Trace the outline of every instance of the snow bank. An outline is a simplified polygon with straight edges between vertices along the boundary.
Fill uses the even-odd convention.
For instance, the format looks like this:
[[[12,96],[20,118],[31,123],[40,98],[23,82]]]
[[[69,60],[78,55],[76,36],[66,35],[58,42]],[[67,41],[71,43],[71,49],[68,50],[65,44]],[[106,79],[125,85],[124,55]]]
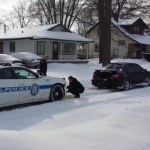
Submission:
[[[95,68],[99,68],[102,66],[98,64],[97,59],[93,59],[89,64],[78,65],[72,64],[49,64],[49,75],[60,77],[67,77],[70,75],[77,77],[86,86],[85,96],[83,95],[80,99],[51,103],[14,110],[12,111],[0,112],[0,150],[10,150],[14,149],[19,150],[41,150],[45,149],[52,150],[124,150],[150,150],[150,141],[149,143],[150,135],[150,100],[150,88],[136,88],[130,91],[122,92],[108,92],[107,94],[105,90],[101,90],[92,89],[90,81],[93,72]],[[116,59],[115,61],[126,61],[137,62],[149,70],[149,63],[142,60],[128,60]],[[86,96],[87,93],[91,95]]]

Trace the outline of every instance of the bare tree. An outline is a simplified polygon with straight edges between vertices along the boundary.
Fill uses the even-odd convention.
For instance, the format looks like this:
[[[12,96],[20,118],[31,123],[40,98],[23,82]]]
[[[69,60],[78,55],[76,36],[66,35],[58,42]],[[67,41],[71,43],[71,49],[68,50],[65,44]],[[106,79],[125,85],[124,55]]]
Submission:
[[[4,19],[5,25],[6,23],[9,27],[10,28],[14,28],[32,26],[34,22],[34,19],[32,15],[32,0],[20,0],[20,1],[16,3],[16,4],[12,6],[12,10],[8,11],[7,10],[4,15]]]
[[[95,10],[94,10],[91,8],[86,7],[84,8],[83,8],[76,19],[77,25],[77,32],[81,35],[86,37],[86,32],[93,26],[98,22],[97,14],[95,14]]]
[[[3,15],[4,15],[3,12],[4,12],[1,8],[0,10],[0,28],[3,28],[4,24],[4,20]]]
[[[150,19],[149,21],[150,15],[150,1],[148,0],[112,0],[111,11],[112,15],[117,12],[120,16],[120,18],[124,19],[131,18],[140,17],[148,23],[146,24],[150,24]],[[89,21],[88,23],[91,24],[93,24],[90,26],[94,26],[92,25],[95,24],[95,19],[98,23],[98,0],[89,0],[86,5],[86,10],[85,7],[83,13],[86,14],[88,14],[88,9],[90,9],[94,11],[95,12],[92,12],[93,15],[91,16],[90,14],[88,17]],[[83,24],[87,24],[87,19],[79,15],[79,19],[81,23],[80,22],[80,26],[86,26]],[[94,20],[91,19],[94,18]],[[81,34],[83,34],[82,32]]]
[[[64,25],[66,28],[70,29],[74,23],[75,23],[76,19],[81,11],[84,7],[88,0],[57,0],[59,1],[53,0],[37,0],[36,2],[37,6],[37,10],[41,9],[40,10],[41,13],[44,14],[45,19],[46,19],[45,23],[48,24],[60,23]]]
[[[16,22],[19,26],[19,27],[23,28],[22,27],[32,26],[34,21],[32,17],[31,8],[32,10],[32,0],[21,0],[17,3],[18,4],[13,6],[13,10],[14,18]]]

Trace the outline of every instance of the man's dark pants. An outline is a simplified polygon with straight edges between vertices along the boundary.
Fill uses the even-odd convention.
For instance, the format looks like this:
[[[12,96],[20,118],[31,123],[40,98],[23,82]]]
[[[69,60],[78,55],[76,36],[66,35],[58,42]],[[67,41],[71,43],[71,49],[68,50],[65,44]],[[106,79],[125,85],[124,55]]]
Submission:
[[[83,93],[85,91],[81,89],[71,89],[73,88],[70,89],[67,91],[74,95],[78,97],[80,97],[80,93]]]

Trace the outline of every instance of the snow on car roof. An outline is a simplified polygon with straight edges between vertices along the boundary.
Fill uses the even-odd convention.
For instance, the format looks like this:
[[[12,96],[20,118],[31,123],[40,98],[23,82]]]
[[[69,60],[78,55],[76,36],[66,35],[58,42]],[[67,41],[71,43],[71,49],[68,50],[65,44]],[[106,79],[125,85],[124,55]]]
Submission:
[[[19,59],[42,59],[42,57],[30,52],[16,52],[18,53],[14,53],[10,55],[12,56]]]

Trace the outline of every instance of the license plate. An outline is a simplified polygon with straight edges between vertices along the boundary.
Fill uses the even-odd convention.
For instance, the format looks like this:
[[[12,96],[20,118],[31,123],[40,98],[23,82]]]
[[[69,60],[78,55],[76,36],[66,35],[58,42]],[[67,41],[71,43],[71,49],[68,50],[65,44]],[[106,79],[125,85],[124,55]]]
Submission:
[[[104,85],[104,81],[102,81],[98,83],[100,84],[98,85]]]

